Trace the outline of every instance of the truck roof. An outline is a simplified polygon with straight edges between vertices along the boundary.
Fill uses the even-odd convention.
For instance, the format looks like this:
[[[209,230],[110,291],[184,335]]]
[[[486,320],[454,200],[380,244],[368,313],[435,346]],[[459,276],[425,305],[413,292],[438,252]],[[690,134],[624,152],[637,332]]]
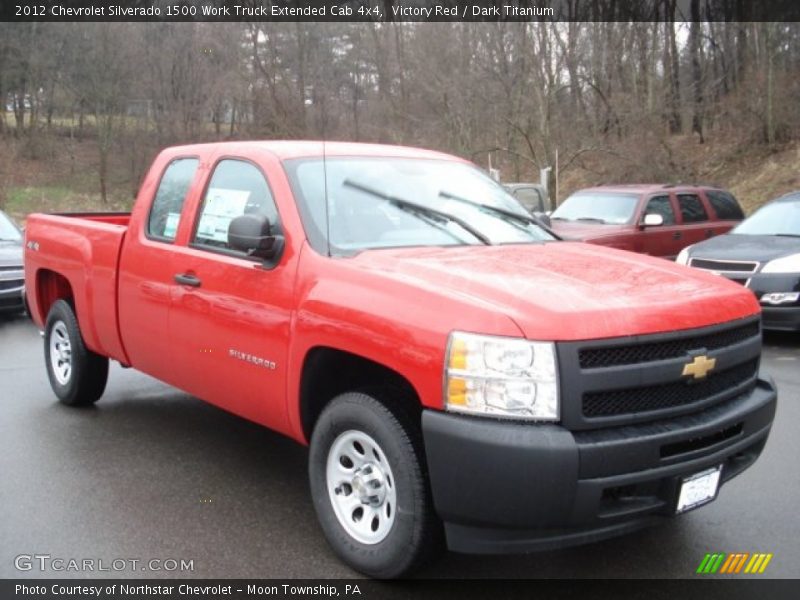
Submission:
[[[702,188],[715,189],[719,189],[714,186],[688,183],[682,184],[664,184],[642,183],[635,183],[633,184],[609,184],[580,189],[575,193],[586,192],[609,192],[643,194],[659,191],[681,190]]]
[[[414,147],[380,144],[329,141],[295,140],[266,140],[264,141],[237,141],[175,146],[168,148],[168,152],[177,154],[194,153],[204,154],[216,150],[224,150],[233,153],[243,153],[254,150],[268,151],[282,160],[295,158],[323,156],[323,142],[325,156],[373,156],[411,158],[422,158],[463,161],[464,159],[444,153]]]

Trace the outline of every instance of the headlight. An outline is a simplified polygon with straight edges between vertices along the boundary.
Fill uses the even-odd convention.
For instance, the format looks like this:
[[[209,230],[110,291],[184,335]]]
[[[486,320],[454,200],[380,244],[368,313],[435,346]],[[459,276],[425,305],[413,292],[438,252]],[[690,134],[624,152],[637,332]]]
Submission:
[[[689,251],[692,246],[688,246],[680,251],[680,252],[674,261],[678,264],[687,265],[689,258]]]
[[[795,273],[800,272],[800,253],[779,258],[768,262],[761,271],[763,273]]]
[[[444,387],[446,410],[457,412],[529,420],[554,421],[559,420],[559,403],[555,348],[553,342],[531,342],[523,339],[478,335],[454,331],[450,336],[447,350]]]

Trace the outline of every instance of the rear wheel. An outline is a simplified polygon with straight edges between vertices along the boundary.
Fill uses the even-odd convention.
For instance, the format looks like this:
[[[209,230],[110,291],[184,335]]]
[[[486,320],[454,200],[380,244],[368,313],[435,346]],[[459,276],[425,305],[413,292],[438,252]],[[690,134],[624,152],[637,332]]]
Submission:
[[[360,393],[346,393],[334,399],[322,413],[312,434],[309,466],[311,491],[317,515],[328,542],[341,559],[357,570],[373,577],[388,578],[406,575],[434,556],[441,549],[441,525],[434,513],[424,467],[424,456],[418,427],[407,415],[372,396]]]
[[[52,389],[62,403],[72,406],[86,406],[94,403],[103,395],[108,375],[108,359],[93,352],[86,348],[81,335],[77,319],[70,304],[63,300],[58,300],[53,305],[46,320],[44,351],[47,370]]]

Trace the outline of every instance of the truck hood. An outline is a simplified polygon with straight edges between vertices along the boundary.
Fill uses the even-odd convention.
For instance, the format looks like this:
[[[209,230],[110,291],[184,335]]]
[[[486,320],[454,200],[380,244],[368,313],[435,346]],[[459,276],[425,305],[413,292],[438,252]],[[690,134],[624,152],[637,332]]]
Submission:
[[[367,251],[351,259],[354,268],[370,271],[378,286],[380,278],[388,278],[442,299],[442,319],[464,302],[511,317],[526,338],[545,340],[581,340],[645,334],[707,326],[759,313],[759,306],[752,294],[738,285],[714,275],[659,259],[604,247],[572,242],[553,242],[542,244],[399,249]],[[476,322],[474,331],[481,331],[481,324]]]
[[[587,240],[616,235],[627,232],[630,229],[628,225],[579,222],[572,222],[555,220],[551,220],[551,229],[564,239],[571,240]]]

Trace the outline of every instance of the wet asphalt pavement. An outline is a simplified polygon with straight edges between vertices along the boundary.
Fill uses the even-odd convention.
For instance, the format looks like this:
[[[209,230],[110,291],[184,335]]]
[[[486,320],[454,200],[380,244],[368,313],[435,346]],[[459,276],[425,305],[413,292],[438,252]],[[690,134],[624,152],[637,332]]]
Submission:
[[[0,319],[0,577],[117,577],[334,578],[358,576],[331,554],[316,523],[306,479],[306,450],[290,440],[210,406],[135,371],[113,366],[105,395],[93,409],[70,409],[59,404],[49,387],[42,357],[42,341],[35,327],[25,318]],[[655,528],[588,546],[524,556],[487,557],[447,554],[420,577],[585,578],[690,578],[706,552],[773,552],[767,576],[800,578],[800,538],[797,533],[800,486],[800,335],[767,335],[763,366],[778,381],[780,407],[764,454],[750,470],[724,486],[716,502]],[[107,568],[118,558],[126,561],[123,570],[79,573],[15,569],[15,556],[36,554],[66,559],[101,559]],[[169,571],[169,559],[193,561],[193,571]],[[161,560],[162,571],[141,570],[150,559]],[[131,558],[141,561],[132,569]]]

